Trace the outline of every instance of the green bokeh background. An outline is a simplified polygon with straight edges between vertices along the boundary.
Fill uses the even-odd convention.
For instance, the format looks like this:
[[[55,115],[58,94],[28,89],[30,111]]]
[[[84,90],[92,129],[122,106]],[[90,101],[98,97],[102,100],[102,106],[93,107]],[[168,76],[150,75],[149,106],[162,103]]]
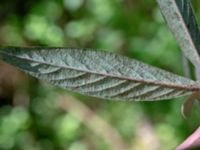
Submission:
[[[72,99],[90,110],[93,115],[98,116],[100,120],[107,123],[112,130],[118,132],[121,143],[131,150],[172,150],[199,126],[199,117],[198,112],[195,108],[190,118],[184,119],[181,115],[181,106],[185,99],[185,97],[171,100],[151,102],[121,102],[109,101],[88,97],[60,89],[46,83],[25,75],[15,70],[13,74],[1,76],[8,69],[14,70],[8,66],[0,67],[0,90],[4,91],[7,85],[4,84],[3,80],[12,80],[12,78],[19,78],[20,84],[14,84],[10,87],[13,92],[7,95],[1,97],[2,104],[0,108],[0,149],[5,150],[112,150],[116,141],[110,137],[113,143],[109,143],[102,134],[98,134],[98,130],[101,126],[93,119],[86,115],[84,119],[74,114],[77,110],[75,105],[70,106],[72,109],[63,109],[58,104],[60,95],[65,95],[65,98]],[[88,48],[103,50],[127,56],[161,68],[183,76],[183,66],[181,60],[181,51],[166,25],[161,15],[155,0],[50,0],[30,0],[26,1],[20,0],[1,0],[0,5],[0,41],[2,46],[42,46],[65,47]],[[200,5],[200,1],[192,1],[195,5],[196,14],[200,14],[199,9]],[[86,125],[91,120],[94,128]],[[109,132],[102,127],[101,132]],[[78,110],[83,113],[83,109]]]

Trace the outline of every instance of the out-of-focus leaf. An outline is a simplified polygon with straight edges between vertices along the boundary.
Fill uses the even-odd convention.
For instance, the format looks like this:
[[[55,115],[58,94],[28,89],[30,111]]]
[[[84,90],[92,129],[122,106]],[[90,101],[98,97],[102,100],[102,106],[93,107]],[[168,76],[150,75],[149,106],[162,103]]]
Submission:
[[[190,0],[157,0],[158,3],[160,7],[162,13],[170,29],[174,35],[178,42],[185,55],[195,66],[199,64],[200,64],[200,58],[198,54],[199,53],[200,55],[200,34],[199,30],[193,10],[189,1]]]
[[[194,92],[196,93],[194,93],[187,99],[186,100],[183,104],[181,109],[183,117],[186,118],[189,116],[192,110],[192,105],[193,107],[194,102],[198,95],[198,93]]]
[[[176,148],[176,150],[188,150],[192,148],[199,147],[200,145],[200,126],[196,131],[185,140],[181,145]]]
[[[88,95],[101,98],[121,100],[156,100],[173,98],[189,94],[194,91],[200,91],[199,83],[191,80],[168,72],[145,64],[135,60],[115,54],[104,52],[87,50],[64,48],[24,48],[8,47],[6,48],[1,48],[0,57],[5,61],[13,65],[38,78],[49,82],[57,86]]]

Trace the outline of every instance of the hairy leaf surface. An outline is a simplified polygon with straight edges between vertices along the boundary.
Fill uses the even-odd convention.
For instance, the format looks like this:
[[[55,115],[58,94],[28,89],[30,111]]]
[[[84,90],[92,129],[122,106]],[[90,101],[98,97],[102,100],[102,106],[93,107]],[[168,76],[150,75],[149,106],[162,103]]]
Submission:
[[[200,88],[198,83],[186,78],[181,77],[163,70],[155,68],[135,60],[122,56],[110,53],[99,51],[73,49],[57,48],[15,48],[9,47],[0,51],[1,59],[40,79],[47,81],[57,86],[81,93],[92,96],[109,99],[124,100],[156,100],[173,98],[189,94],[193,91],[199,91]]]
[[[178,42],[186,57],[196,66],[196,65],[200,64],[200,58],[198,54],[199,53],[200,55],[200,34],[196,19],[192,8],[189,0],[157,0],[158,3],[160,7],[162,13],[168,25]]]

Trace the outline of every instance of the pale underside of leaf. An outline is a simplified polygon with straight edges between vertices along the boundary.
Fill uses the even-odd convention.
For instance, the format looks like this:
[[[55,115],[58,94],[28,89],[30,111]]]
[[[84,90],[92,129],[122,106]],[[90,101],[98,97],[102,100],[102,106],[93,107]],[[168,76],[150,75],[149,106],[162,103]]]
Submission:
[[[200,34],[197,22],[192,8],[191,4],[189,0],[157,0],[158,3],[160,7],[160,9],[169,27],[183,51],[184,55],[196,66],[200,63],[200,56],[199,58],[200,50]]]
[[[7,47],[0,51],[0,58],[9,63],[17,67],[31,75],[60,87],[64,88],[87,95],[106,99],[123,100],[157,100],[173,98],[190,94],[194,91],[199,91],[200,88],[198,83],[194,81],[145,64],[135,60],[122,56],[101,51],[84,50],[64,48],[19,48]]]

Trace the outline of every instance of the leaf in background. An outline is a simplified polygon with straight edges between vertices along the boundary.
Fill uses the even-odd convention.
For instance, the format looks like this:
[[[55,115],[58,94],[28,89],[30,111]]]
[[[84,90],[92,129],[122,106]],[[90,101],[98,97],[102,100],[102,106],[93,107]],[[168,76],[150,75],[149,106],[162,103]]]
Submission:
[[[156,100],[172,98],[190,94],[194,91],[200,91],[199,83],[193,81],[162,70],[125,57],[110,53],[97,51],[59,48],[13,48],[9,47],[7,48],[1,48],[0,55],[1,59],[40,79],[47,81],[57,86],[88,95],[101,98],[121,100]]]
[[[200,33],[192,7],[189,1],[187,0],[157,0],[158,3],[160,7],[160,9],[170,29],[174,35],[177,40],[186,57],[196,66],[196,65],[200,64],[200,56],[199,58],[200,50]]]
[[[181,109],[182,115],[185,119],[186,118],[191,114],[192,110],[192,105],[193,107],[194,102],[198,97],[198,92],[195,92],[191,94],[190,97],[189,96],[183,104]]]

